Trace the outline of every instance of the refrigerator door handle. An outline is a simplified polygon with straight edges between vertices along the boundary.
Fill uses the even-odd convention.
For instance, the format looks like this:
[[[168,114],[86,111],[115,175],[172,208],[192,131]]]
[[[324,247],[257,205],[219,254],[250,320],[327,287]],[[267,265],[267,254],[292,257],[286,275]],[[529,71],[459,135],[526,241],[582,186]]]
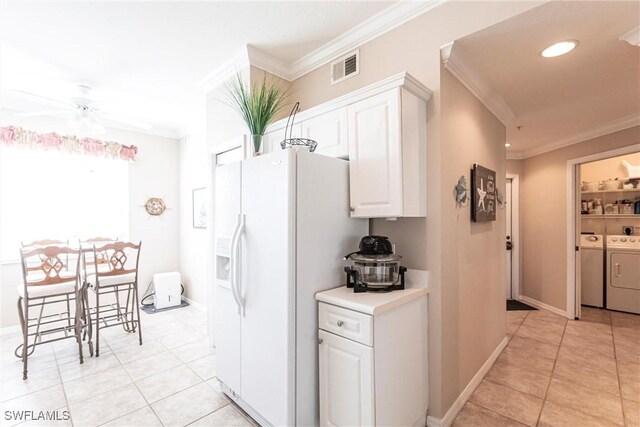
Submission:
[[[240,231],[241,215],[238,215],[238,217],[234,231],[232,235],[230,251],[230,286],[234,300],[237,306],[238,314],[240,314],[240,301],[237,294],[236,285],[237,274],[236,276],[237,264],[237,247],[239,239]]]
[[[245,313],[244,305],[244,301],[240,287],[237,275],[237,260],[235,264],[234,279],[233,283],[238,300],[239,312],[243,317]],[[238,218],[239,222],[238,231],[236,238],[237,239],[235,252],[234,253],[234,257],[236,257],[240,238],[244,230],[245,222],[245,217],[242,213]]]

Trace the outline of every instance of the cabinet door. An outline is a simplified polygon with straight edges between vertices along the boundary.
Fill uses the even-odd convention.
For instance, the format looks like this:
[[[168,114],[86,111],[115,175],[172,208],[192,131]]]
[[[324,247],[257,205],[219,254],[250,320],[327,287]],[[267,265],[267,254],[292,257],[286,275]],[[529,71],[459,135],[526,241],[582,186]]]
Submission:
[[[285,127],[277,130],[265,133],[263,140],[263,151],[265,154],[281,150],[280,144],[285,138]],[[301,137],[301,124],[294,124],[292,131],[292,137]],[[287,133],[287,139],[289,136]]]
[[[320,416],[320,426],[375,426],[373,366],[373,349],[369,347],[338,336],[320,329],[319,360]]]
[[[352,217],[389,217],[402,216],[403,211],[402,200],[402,166],[400,144],[400,93],[398,88],[366,99],[348,106],[348,124],[350,167],[351,205]]]
[[[302,137],[314,140],[318,143],[315,152],[332,157],[347,158],[349,154],[348,150],[347,117],[347,108],[345,107],[312,118],[302,122]]]

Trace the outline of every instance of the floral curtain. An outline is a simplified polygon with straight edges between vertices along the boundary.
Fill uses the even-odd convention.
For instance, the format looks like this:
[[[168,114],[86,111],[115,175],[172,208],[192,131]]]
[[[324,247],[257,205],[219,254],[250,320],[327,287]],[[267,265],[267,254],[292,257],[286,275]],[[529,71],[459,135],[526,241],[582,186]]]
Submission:
[[[61,136],[56,133],[51,133],[41,134],[15,126],[8,126],[4,127],[0,127],[0,143],[9,146],[14,146],[41,149],[45,149],[65,151],[70,153],[92,155],[92,156],[134,161],[138,150],[135,145],[127,146],[111,141],[103,141],[91,138],[68,135]]]

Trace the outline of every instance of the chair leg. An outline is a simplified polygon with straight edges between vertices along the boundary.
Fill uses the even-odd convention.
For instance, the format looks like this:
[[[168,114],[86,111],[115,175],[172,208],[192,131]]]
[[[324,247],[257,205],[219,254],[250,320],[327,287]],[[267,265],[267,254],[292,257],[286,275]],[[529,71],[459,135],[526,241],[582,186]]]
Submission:
[[[99,289],[95,289],[96,297],[96,336],[95,357],[99,357],[99,339],[100,319],[100,312],[99,293]]]
[[[92,319],[90,313],[89,298],[88,293],[89,289],[86,285],[83,290],[83,302],[85,315],[87,319],[87,324],[88,341],[90,356],[93,357],[94,353],[94,349],[92,339],[93,328],[93,324]]]
[[[27,298],[23,299],[24,309],[24,315],[23,338],[22,358],[23,364],[23,380],[27,380],[28,364],[27,366],[28,356],[28,331],[29,327],[28,322],[28,310],[29,306],[28,301],[28,294]]]
[[[140,308],[139,310],[140,305],[138,299],[138,291],[137,289],[138,287],[136,282],[133,286],[134,298],[134,302],[136,306],[137,319],[137,323],[139,338],[139,344],[142,345],[141,320],[140,322]]]
[[[83,364],[83,355],[82,342],[83,342],[81,338],[83,326],[82,321],[83,312],[82,295],[82,289],[76,291],[76,301],[75,324],[75,331],[76,339],[78,344],[80,364]],[[67,302],[69,297],[67,293]],[[69,314],[69,321],[70,319],[70,312]]]
[[[91,308],[89,305],[89,286],[85,285],[82,291],[82,296],[84,308],[84,313],[87,319],[85,334],[89,336],[89,356],[93,357],[93,321],[91,318]]]
[[[70,305],[70,301],[69,294],[66,294],[66,298],[67,314],[67,318],[68,326],[70,329],[71,325],[71,318]]]

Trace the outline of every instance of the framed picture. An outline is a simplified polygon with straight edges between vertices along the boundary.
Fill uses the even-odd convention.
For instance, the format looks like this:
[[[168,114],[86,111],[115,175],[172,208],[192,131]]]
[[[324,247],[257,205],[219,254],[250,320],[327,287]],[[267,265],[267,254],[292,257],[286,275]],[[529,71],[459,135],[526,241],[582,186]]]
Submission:
[[[476,164],[474,164],[471,174],[471,198],[472,202],[471,217],[474,222],[496,221],[496,172]]]
[[[207,228],[207,189],[203,187],[192,190],[193,214],[193,228]]]

